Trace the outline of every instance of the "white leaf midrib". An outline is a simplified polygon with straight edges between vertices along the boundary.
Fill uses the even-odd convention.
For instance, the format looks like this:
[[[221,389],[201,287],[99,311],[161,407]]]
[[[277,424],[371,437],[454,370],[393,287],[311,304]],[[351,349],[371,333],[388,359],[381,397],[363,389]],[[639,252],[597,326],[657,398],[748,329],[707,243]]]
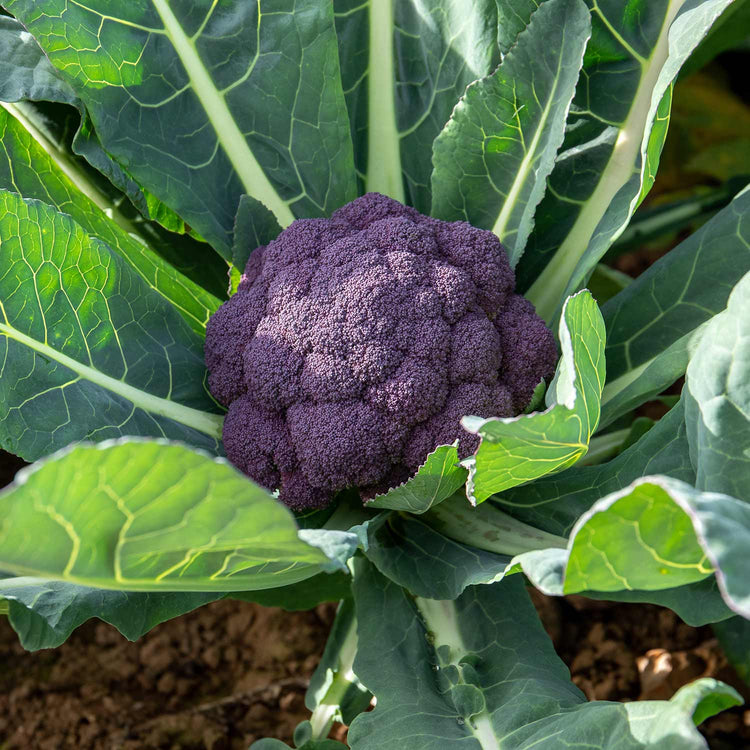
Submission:
[[[202,411],[150,394],[80,362],[46,344],[39,341],[4,323],[0,323],[0,334],[16,341],[37,353],[66,367],[84,379],[127,400],[137,407],[151,414],[167,418],[220,440],[222,435],[223,416]]]
[[[188,37],[166,0],[151,0],[164,25],[165,32],[183,65],[195,94],[199,100],[215,132],[219,142],[243,184],[245,191],[263,202],[273,212],[283,229],[295,219],[291,210],[267,178],[230,111],[225,98],[216,87],[200,57],[193,40]]]

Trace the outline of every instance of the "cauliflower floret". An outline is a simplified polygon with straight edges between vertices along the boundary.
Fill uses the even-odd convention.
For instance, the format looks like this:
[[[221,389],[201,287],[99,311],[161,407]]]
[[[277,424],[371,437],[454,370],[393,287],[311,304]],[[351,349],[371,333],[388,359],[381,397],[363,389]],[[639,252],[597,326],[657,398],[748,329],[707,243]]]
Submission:
[[[237,293],[218,310],[207,325],[206,356],[211,392],[230,409],[223,429],[227,458],[257,482],[279,492],[280,499],[295,510],[325,506],[338,490],[358,486],[364,499],[408,479],[436,446],[458,440],[461,458],[476,450],[478,439],[462,430],[459,419],[465,415],[509,417],[522,412],[540,380],[552,375],[557,357],[554,339],[529,302],[514,293],[515,279],[502,246],[494,234],[462,222],[449,223],[433,219],[382,195],[371,192],[336,211],[330,219],[298,219],[276,239],[252,253]]]

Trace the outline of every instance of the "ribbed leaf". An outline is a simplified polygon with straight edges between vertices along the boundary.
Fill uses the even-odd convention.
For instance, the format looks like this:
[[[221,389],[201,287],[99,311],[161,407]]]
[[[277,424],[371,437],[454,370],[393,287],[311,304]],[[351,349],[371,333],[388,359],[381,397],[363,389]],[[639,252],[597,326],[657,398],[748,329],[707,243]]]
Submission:
[[[220,300],[185,277],[133,236],[139,232],[138,227],[121,215],[90,182],[86,174],[61,151],[55,151],[39,130],[16,108],[8,106],[8,110],[0,110],[0,188],[19,192],[23,197],[41,200],[68,214],[89,234],[102,240],[145,280],[148,285],[176,307],[197,333],[203,334],[208,319],[219,306]],[[119,224],[113,219],[113,215],[121,219]]]
[[[95,0],[83,4],[57,0],[8,0],[7,8],[23,22],[86,105],[101,142],[145,188],[173,209],[229,260],[233,222],[241,194],[248,193],[268,207],[284,227],[296,216],[324,216],[356,195],[353,159],[341,82],[331,3],[324,0],[272,0],[262,4],[237,1],[212,4],[161,0],[138,2]]]
[[[750,617],[750,566],[744,551],[750,543],[750,505],[728,495],[697,490],[690,485],[668,477],[648,476],[637,480],[629,486],[598,501],[579,518],[571,533],[568,550],[551,549],[524,553],[515,558],[512,566],[522,570],[541,588],[552,593],[580,593],[590,591],[655,591],[697,582],[714,573],[724,601],[731,610],[745,617]]]
[[[746,188],[725,208],[699,230],[652,266],[624,290],[601,308],[607,330],[607,382],[602,395],[602,425],[607,424],[662,390],[684,374],[691,353],[702,336],[702,326],[725,308],[732,288],[750,269],[750,188]]]
[[[324,570],[340,569],[344,563],[332,560],[318,547],[302,542],[292,512],[225,462],[176,444],[128,440],[76,446],[21,471],[12,484],[0,494],[0,568],[18,574],[56,578],[79,584],[126,590],[197,591],[231,591],[274,587],[299,581]],[[349,541],[357,546],[355,534]]]
[[[509,250],[511,264],[515,266],[523,251],[533,224],[534,212],[544,193],[546,180],[554,165],[555,155],[563,140],[565,119],[573,96],[590,30],[590,16],[582,0],[548,0],[531,16],[531,20],[494,74],[469,86],[447,124],[434,143],[432,186],[433,192],[432,215],[445,220],[463,220],[496,233]]]
[[[466,430],[481,436],[482,441],[475,456],[466,462],[470,472],[467,493],[479,503],[492,494],[571,466],[586,453],[589,440],[598,423],[600,398],[605,378],[604,347],[604,326],[598,306],[589,293],[584,291],[568,299],[564,308],[559,329],[562,354],[555,378],[546,395],[548,409],[544,411],[512,418],[493,418],[484,420],[476,417],[465,417],[462,422]]]
[[[23,200],[18,194],[0,191],[0,442],[3,448],[32,461],[76,440],[134,435],[175,438],[214,451],[218,450],[222,423],[221,411],[205,387],[203,343],[174,308],[155,292],[105,242],[90,236],[66,214],[36,200]]]
[[[453,603],[415,598],[359,560],[354,583],[359,629],[359,648],[354,671],[377,697],[376,708],[355,718],[347,738],[353,750],[379,750],[386,747],[407,747],[422,750],[456,750],[463,748],[518,750],[558,750],[562,747],[585,747],[591,750],[699,750],[707,747],[692,720],[705,717],[712,693],[718,693],[715,710],[741,702],[736,692],[721,683],[699,685],[674,700],[623,703],[586,702],[553,648],[518,577],[495,585],[471,587]]]
[[[643,195],[658,159],[666,130],[669,90],[683,63],[731,0],[632,0],[628,3],[587,0],[592,14],[592,39],[587,48],[583,70],[568,120],[566,137],[549,181],[550,187],[537,211],[534,230],[519,269],[519,283],[545,320],[554,320],[567,294],[580,287],[603,254],[624,229]],[[655,119],[661,121],[657,133],[651,137]]]
[[[381,192],[428,213],[430,208],[431,147],[433,141],[448,120],[455,104],[469,83],[488,74],[499,61],[499,52],[496,45],[497,11],[494,0],[390,0],[334,0],[344,87],[351,123],[356,165],[364,190]]]

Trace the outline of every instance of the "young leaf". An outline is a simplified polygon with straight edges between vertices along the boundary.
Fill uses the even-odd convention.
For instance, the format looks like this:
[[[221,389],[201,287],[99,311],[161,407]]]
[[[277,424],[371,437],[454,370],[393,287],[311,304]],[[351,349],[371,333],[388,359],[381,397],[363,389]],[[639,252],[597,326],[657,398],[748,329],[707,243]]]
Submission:
[[[602,426],[607,424],[659,392],[684,374],[690,355],[703,335],[703,326],[726,307],[729,294],[744,274],[750,271],[750,186],[703,227],[656,263],[624,290],[602,307],[607,334],[606,356],[607,366],[607,383],[602,394]],[[706,360],[704,355],[699,361],[711,362],[711,356]]]
[[[323,0],[303,0],[292,6],[267,7],[238,0],[208,6],[153,0],[139,4],[98,1],[83,5],[51,0],[42,7],[34,0],[8,0],[7,7],[24,24],[86,105],[102,145],[150,192],[173,208],[229,261],[234,218],[241,195],[246,192],[268,207],[283,227],[297,216],[323,216],[356,196],[352,149],[340,76],[332,4]]]
[[[344,88],[351,124],[356,166],[365,191],[377,191],[414,206],[424,214],[430,210],[431,147],[433,141],[447,121],[456,102],[469,83],[489,73],[500,59],[495,40],[497,29],[497,9],[494,0],[475,0],[470,3],[451,0],[334,0]]]
[[[544,320],[553,321],[567,295],[580,286],[605,252],[624,229],[643,195],[659,157],[666,129],[671,84],[683,63],[731,0],[708,0],[698,3],[685,0],[637,0],[624,4],[588,0],[592,17],[592,39],[586,51],[583,70],[569,116],[566,137],[549,181],[550,187],[536,214],[534,232],[519,268],[519,289],[529,288],[527,294]],[[661,125],[652,139],[652,129],[658,116]],[[612,79],[617,78],[617,96],[612,96]]]
[[[559,328],[562,355],[555,378],[547,393],[548,410],[512,418],[493,418],[484,420],[474,417],[465,417],[462,423],[467,431],[480,435],[482,440],[476,455],[467,462],[470,471],[467,494],[478,503],[492,494],[571,466],[586,453],[588,442],[599,421],[599,402],[605,378],[604,345],[604,325],[597,304],[588,292],[584,291],[569,298],[563,310]]]
[[[366,504],[368,508],[403,510],[412,513],[422,513],[451,496],[465,484],[468,471],[458,463],[457,447],[453,445],[442,445],[431,452],[417,473],[402,484],[376,496]]]
[[[534,212],[544,193],[546,180],[553,167],[556,153],[563,140],[565,119],[573,96],[590,30],[590,16],[582,0],[547,0],[531,17],[531,21],[493,74],[470,85],[454,110],[450,120],[436,140],[433,148],[432,215],[445,220],[465,220],[476,226],[492,230],[508,248],[511,264],[515,266],[523,251],[533,224]]]
[[[319,572],[341,569],[344,564],[301,540],[292,514],[287,508],[224,461],[163,441],[119,440],[94,445],[80,444],[20,471],[14,482],[0,494],[3,512],[0,527],[0,569],[20,574],[51,577],[86,585],[125,590],[198,591],[238,591],[244,589],[270,588],[300,581]],[[356,535],[352,534],[352,554],[357,545]],[[25,530],[36,529],[33,538]],[[38,537],[46,541],[40,548]]]
[[[697,473],[696,487],[728,494],[750,502],[750,379],[750,276],[750,271],[735,286],[729,298],[727,309],[712,319],[687,369],[685,408],[688,440],[690,445],[690,456]]]
[[[159,293],[179,311],[197,333],[204,335],[207,320],[219,306],[220,300],[185,277],[133,236],[139,233],[138,227],[121,215],[90,181],[78,164],[50,143],[32,122],[28,120],[18,108],[5,105],[0,110],[0,188],[20,193],[24,197],[43,201],[70,215],[88,233],[104,241],[138,273],[152,289]]]
[[[114,626],[127,640],[136,641],[156,625],[223,597],[224,593],[166,593],[158,592],[138,593],[106,590],[60,581],[41,578],[20,577],[0,579],[0,598],[7,604],[9,622],[18,635],[21,645],[29,651],[56,647],[62,644],[76,628],[91,618],[97,618]]]
[[[593,750],[705,750],[706,744],[696,729],[690,712],[701,706],[700,717],[704,718],[710,692],[704,684],[699,700],[643,701],[628,703],[588,702],[570,681],[568,671],[557,656],[518,577],[492,586],[473,586],[453,603],[414,598],[360,559],[355,571],[355,598],[359,628],[359,648],[354,670],[378,698],[375,710],[357,716],[347,735],[352,750],[379,750],[386,747],[412,747],[424,750],[451,750],[468,747],[514,750],[557,750],[561,747],[584,746]],[[741,700],[731,689],[719,683],[715,693]],[[729,702],[717,697],[717,704],[724,706]]]
[[[0,190],[0,393],[0,442],[3,448],[32,461],[76,440],[109,438],[121,435],[168,437],[218,451],[223,416],[204,385],[206,375],[201,339],[170,304],[154,291],[104,242],[88,235],[70,216],[36,200],[24,200],[16,194]]]

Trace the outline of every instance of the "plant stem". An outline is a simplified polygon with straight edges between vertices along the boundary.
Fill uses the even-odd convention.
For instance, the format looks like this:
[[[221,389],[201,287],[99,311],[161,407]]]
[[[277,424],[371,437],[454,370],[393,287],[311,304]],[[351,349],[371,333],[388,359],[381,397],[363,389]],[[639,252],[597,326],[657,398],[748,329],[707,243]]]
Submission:
[[[427,524],[450,538],[477,548],[499,554],[513,556],[524,552],[552,547],[567,548],[567,539],[546,532],[524,523],[507,514],[488,501],[474,507],[459,493],[444,502],[434,506],[421,517]]]
[[[624,428],[624,429],[613,431],[604,435],[595,437],[590,440],[588,451],[580,461],[578,465],[592,465],[597,464],[613,456],[630,433],[630,428]]]
[[[330,686],[323,697],[313,711],[310,720],[313,739],[325,739],[328,735],[340,708],[340,705],[351,685],[357,681],[353,666],[357,651],[357,621],[355,617],[351,618],[346,635],[341,644],[338,654],[339,658],[337,668],[334,673]]]

